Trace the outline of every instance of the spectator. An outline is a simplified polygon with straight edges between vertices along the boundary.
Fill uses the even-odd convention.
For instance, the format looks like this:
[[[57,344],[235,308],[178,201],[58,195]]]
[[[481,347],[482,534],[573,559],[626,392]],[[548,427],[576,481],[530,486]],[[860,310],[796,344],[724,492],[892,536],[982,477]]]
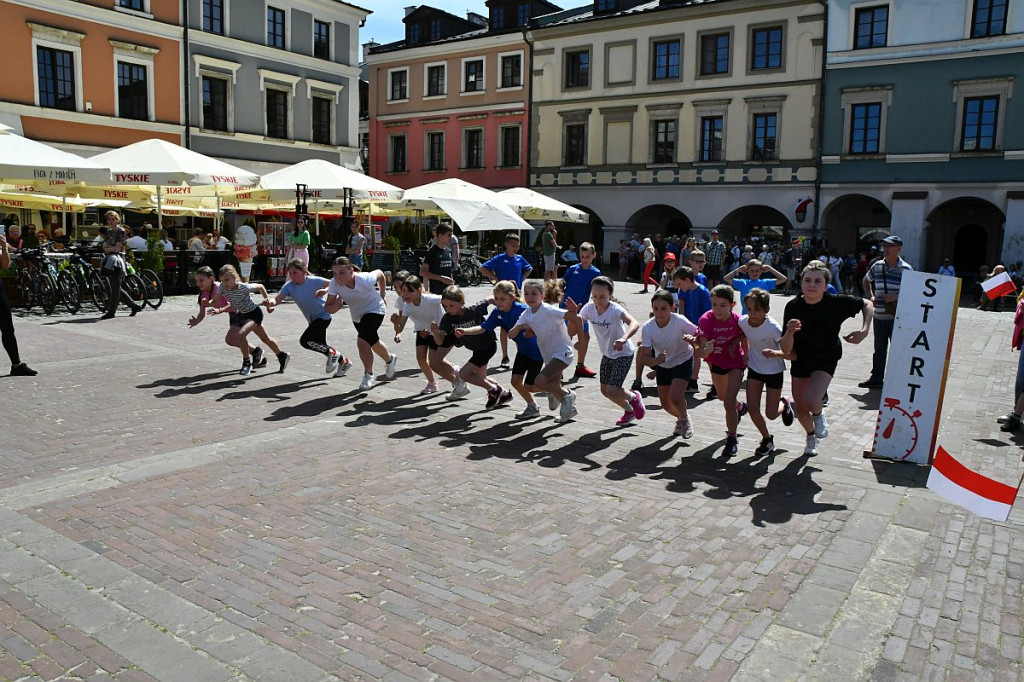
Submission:
[[[576,247],[573,245],[569,245],[567,249],[561,254],[561,259],[566,265],[571,265],[579,262],[579,257],[576,251]]]
[[[132,236],[126,240],[126,244],[127,248],[133,251],[140,252],[144,252],[148,249],[148,245],[143,228],[136,228],[131,230]]]
[[[187,246],[188,250],[194,252],[193,257],[193,262],[197,264],[201,262],[204,253],[207,249],[204,243],[204,231],[200,228],[195,228],[192,236],[189,241]]]
[[[618,264],[619,272],[619,279],[624,281],[627,277],[631,250],[629,244],[622,238],[619,243],[619,260]]]
[[[942,275],[955,277],[956,276],[954,267],[953,267],[949,258],[945,258],[942,265],[938,268],[938,274]]]
[[[357,223],[354,220],[351,225],[351,230],[346,247],[345,252],[352,264],[361,269],[363,268],[364,251],[366,243],[366,238],[362,233]]]
[[[215,227],[211,236],[210,241],[211,250],[220,251],[226,251],[230,245],[229,241],[226,237],[222,236],[220,229]]]
[[[874,347],[871,373],[867,380],[861,382],[857,385],[862,388],[880,388],[883,384],[889,342],[892,336],[902,277],[905,271],[914,269],[900,257],[902,246],[902,238],[892,234],[882,241],[883,257],[870,266],[864,279],[864,289],[874,306],[873,317]]]
[[[173,242],[170,238],[166,229],[162,228],[159,231],[159,241],[163,248],[165,252],[174,250],[175,246]]]
[[[709,289],[721,283],[722,275],[722,267],[725,262],[725,258],[727,250],[726,246],[723,242],[719,241],[719,235],[718,230],[711,231],[711,238],[704,250],[706,259],[705,274],[707,278]]]

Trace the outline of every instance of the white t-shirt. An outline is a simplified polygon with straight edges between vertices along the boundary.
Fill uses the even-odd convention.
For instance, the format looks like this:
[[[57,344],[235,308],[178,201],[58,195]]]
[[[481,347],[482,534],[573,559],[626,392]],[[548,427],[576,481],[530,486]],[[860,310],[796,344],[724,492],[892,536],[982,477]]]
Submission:
[[[636,349],[631,340],[627,340],[621,351],[614,350],[614,342],[626,334],[627,326],[621,318],[626,311],[617,303],[611,302],[604,314],[600,314],[595,304],[591,302],[586,304],[580,311],[579,316],[590,323],[591,331],[597,339],[602,355],[608,358],[628,357],[633,355]]]
[[[750,369],[758,373],[767,375],[780,373],[785,371],[785,361],[779,358],[770,358],[763,356],[762,350],[767,349],[779,350],[779,340],[783,335],[783,330],[777,321],[768,315],[762,324],[756,327],[751,326],[746,314],[739,318],[738,324],[746,337],[749,351],[746,356],[747,364]]]
[[[353,273],[354,283],[353,288],[345,287],[332,278],[328,287],[328,296],[338,296],[348,304],[354,322],[358,322],[365,314],[379,314],[383,316],[386,312],[386,305],[377,287],[377,278],[373,273],[361,272]]]
[[[144,251],[148,250],[148,244],[146,239],[138,235],[128,238],[126,242],[126,247],[134,251]]]
[[[531,329],[535,334],[539,350],[545,363],[554,359],[563,361],[568,365],[572,364],[574,354],[571,341],[564,318],[568,311],[543,302],[536,312],[528,308],[520,315],[517,325]]]
[[[213,250],[221,251],[225,250],[229,242],[224,236],[220,236],[213,244]]]
[[[174,244],[168,239],[160,240],[164,251],[171,251],[175,250]]]
[[[693,357],[693,347],[682,339],[683,334],[697,335],[698,327],[683,315],[673,313],[665,327],[659,327],[655,318],[648,320],[642,328],[642,343],[643,347],[651,348],[655,358],[664,350],[667,354],[666,360],[660,365],[667,368],[674,367],[685,362]]]
[[[401,314],[413,322],[413,328],[416,332],[429,330],[433,322],[439,322],[444,313],[441,303],[441,296],[423,291],[421,295],[421,300],[418,306],[410,302],[402,302]]]

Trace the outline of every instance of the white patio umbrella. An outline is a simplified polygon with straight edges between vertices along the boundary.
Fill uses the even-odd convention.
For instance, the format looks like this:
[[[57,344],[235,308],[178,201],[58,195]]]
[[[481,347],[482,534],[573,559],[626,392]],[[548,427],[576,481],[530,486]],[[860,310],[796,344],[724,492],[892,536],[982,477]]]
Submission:
[[[262,176],[258,184],[251,188],[226,193],[223,199],[243,203],[275,203],[294,202],[297,183],[306,185],[310,194],[310,199],[316,201],[343,200],[346,189],[351,190],[353,199],[360,203],[370,201],[381,203],[396,202],[402,197],[403,190],[380,180],[321,159],[310,159]]]
[[[85,182],[108,183],[111,178],[111,168],[103,163],[81,157],[13,133],[0,131],[0,182],[33,184],[38,187],[62,187],[68,183]],[[51,193],[56,193],[60,190],[53,189]]]
[[[532,230],[533,228],[508,207],[504,205],[481,201],[440,197],[431,197],[437,206],[450,216],[463,232],[481,232],[491,230],[509,231]]]
[[[456,178],[448,178],[406,190],[402,197],[401,208],[410,211],[421,211],[428,212],[437,210],[438,206],[434,199],[438,197],[483,202],[495,205],[507,204],[493,191]]]
[[[525,219],[532,220],[548,220],[566,222],[587,223],[590,219],[589,214],[572,206],[525,187],[517,187],[501,191],[497,193],[509,204],[516,213]]]

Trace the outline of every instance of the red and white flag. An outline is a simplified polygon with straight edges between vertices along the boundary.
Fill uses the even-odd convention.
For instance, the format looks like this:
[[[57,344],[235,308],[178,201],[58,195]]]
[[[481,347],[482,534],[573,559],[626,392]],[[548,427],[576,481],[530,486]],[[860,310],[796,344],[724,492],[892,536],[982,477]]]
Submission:
[[[1020,486],[1020,481],[1016,488],[984,476],[966,467],[939,446],[933,462],[926,486],[941,496],[983,517],[1004,522],[1008,517]]]
[[[1011,278],[1005,271],[982,282],[981,286],[989,299],[994,300],[998,298],[1015,292],[1016,288]]]

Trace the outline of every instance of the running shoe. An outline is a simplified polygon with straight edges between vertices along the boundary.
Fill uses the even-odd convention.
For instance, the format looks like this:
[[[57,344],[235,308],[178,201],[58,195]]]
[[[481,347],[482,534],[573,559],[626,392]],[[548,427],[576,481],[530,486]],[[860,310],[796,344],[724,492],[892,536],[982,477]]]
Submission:
[[[282,373],[286,370],[290,360],[290,354],[283,351],[277,354],[277,358],[279,362],[280,367],[279,371]]]
[[[673,435],[682,436],[684,431],[685,425],[685,418],[677,418],[677,420],[673,431]]]
[[[822,412],[817,415],[812,415],[812,418],[814,426],[814,433],[817,439],[821,440],[825,438],[829,435],[829,426],[825,414]]]
[[[634,380],[631,386],[631,391],[638,391],[642,390],[643,386],[642,379],[638,378],[639,379]]]
[[[630,406],[633,414],[638,421],[643,419],[646,413],[646,408],[643,402],[642,396],[638,391],[634,391],[630,401]]]
[[[1020,431],[1022,427],[1022,423],[1020,418],[1013,416],[1011,419],[1005,422],[1000,426],[1000,430],[1004,432],[1015,432]]]
[[[392,354],[389,360],[386,364],[385,369],[385,375],[386,379],[390,380],[394,379],[396,371],[397,359],[398,361],[397,355]]]
[[[32,369],[23,362],[12,366],[10,376],[36,376],[38,372]]]
[[[737,402],[737,416],[738,420],[743,418],[748,412],[748,406],[745,401]]]
[[[591,378],[595,377],[597,373],[583,364],[578,364],[575,371],[575,376],[585,378]]]
[[[688,415],[682,418],[682,430],[680,434],[683,438],[688,439],[693,437],[693,433],[692,424]]]
[[[737,454],[738,450],[738,442],[736,436],[727,436],[727,440],[723,450],[723,456],[731,456]]]
[[[1020,420],[1021,417],[1012,412],[998,417],[996,421],[997,423],[1002,424],[1006,423],[1014,419]]]
[[[252,363],[250,358],[244,358],[239,374],[244,376],[250,374],[252,367]]]
[[[811,433],[806,435],[806,443],[803,455],[816,456],[818,453],[817,444],[818,446],[818,440],[814,433]]]
[[[548,392],[547,397],[549,410],[552,411],[559,408],[560,402],[554,394]]]
[[[790,399],[784,397],[780,399],[783,401],[783,409],[781,413],[781,417],[782,421],[785,426],[790,426],[794,423],[795,416],[791,401]]]
[[[485,409],[491,409],[495,407],[503,394],[503,390],[500,385],[496,385],[495,387],[487,391],[487,398],[485,406]]]
[[[420,395],[429,395],[437,392],[438,388],[436,382],[431,381],[420,391]]]
[[[516,418],[520,420],[530,419],[538,417],[541,415],[540,409],[536,403],[531,402],[527,404],[524,410],[516,414]]]
[[[758,457],[767,455],[775,450],[773,436],[769,435],[761,440],[760,444],[753,454]]]
[[[339,362],[339,356],[336,352],[332,352],[327,358],[326,365],[326,373],[329,374],[334,373],[337,369]]]
[[[709,390],[707,394],[707,400],[713,400],[718,398],[717,390],[713,384]]]
[[[348,358],[344,357],[338,364],[337,370],[334,376],[338,378],[344,377],[351,368],[351,364]]]
[[[686,392],[688,394],[697,394],[699,391],[699,387],[696,381],[690,380],[687,385]]]
[[[367,390],[373,387],[376,383],[373,374],[364,374],[364,376],[360,383],[358,387],[359,390]]]
[[[254,363],[253,366],[254,369],[257,369],[266,367],[268,363],[266,356],[264,355],[258,363]]]
[[[258,367],[262,366],[261,362],[264,358],[264,353],[261,347],[257,346],[252,353],[251,357],[253,366]]]
[[[502,357],[500,364],[501,367],[508,366],[510,363],[510,359],[507,355]]]
[[[502,394],[498,401],[497,407],[501,407],[509,403],[513,400],[513,393],[509,390],[505,390]]]
[[[460,380],[460,383],[456,384],[451,391],[446,397],[446,400],[453,401],[460,399],[468,395],[471,391],[468,385],[464,382]]]
[[[622,426],[627,425],[633,422],[636,418],[635,413],[631,410],[624,412],[622,416],[616,421],[616,426]]]
[[[576,394],[570,390],[561,402],[559,414],[556,418],[556,421],[561,422],[566,422],[578,415],[578,411],[575,406],[576,398]]]

